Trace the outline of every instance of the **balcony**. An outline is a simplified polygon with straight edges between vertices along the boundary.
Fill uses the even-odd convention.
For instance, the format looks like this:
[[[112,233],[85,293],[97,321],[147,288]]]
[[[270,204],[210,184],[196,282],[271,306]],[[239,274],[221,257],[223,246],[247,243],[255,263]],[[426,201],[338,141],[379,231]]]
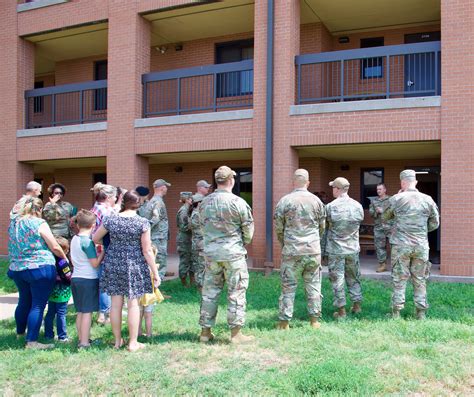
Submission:
[[[188,114],[248,108],[253,107],[253,59],[244,61],[204,66],[160,72],[155,72],[143,75],[143,114],[144,118]]]
[[[296,105],[305,104],[397,98],[435,96],[441,94],[441,48],[440,41],[379,47],[301,55],[296,57],[297,77],[297,86]]]
[[[98,122],[107,120],[107,80],[89,81],[88,82],[55,86],[25,91],[26,111],[26,129],[60,126]]]

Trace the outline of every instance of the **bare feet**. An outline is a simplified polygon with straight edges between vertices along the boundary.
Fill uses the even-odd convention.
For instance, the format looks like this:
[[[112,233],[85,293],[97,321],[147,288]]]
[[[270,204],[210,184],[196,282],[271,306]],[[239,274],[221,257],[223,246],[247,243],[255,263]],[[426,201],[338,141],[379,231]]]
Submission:
[[[115,349],[117,350],[121,348],[125,345],[125,342],[123,338],[121,338],[120,341],[115,341],[114,348]]]
[[[133,342],[135,343],[130,343],[127,348],[129,352],[137,352],[137,351],[145,348],[146,346],[145,344],[138,342]]]

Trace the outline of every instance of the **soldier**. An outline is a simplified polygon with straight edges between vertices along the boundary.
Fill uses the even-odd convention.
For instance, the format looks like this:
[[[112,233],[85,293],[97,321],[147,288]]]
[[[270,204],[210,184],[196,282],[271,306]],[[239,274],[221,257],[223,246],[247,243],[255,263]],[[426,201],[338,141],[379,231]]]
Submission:
[[[144,217],[150,221],[151,227],[151,238],[152,242],[157,248],[156,262],[159,264],[159,274],[162,281],[166,275],[173,275],[166,273],[167,263],[167,246],[169,238],[169,226],[166,208],[163,198],[166,195],[168,188],[171,184],[162,179],[158,179],[153,182],[154,196],[149,201],[140,208],[140,216]]]
[[[207,262],[202,292],[202,297],[199,322],[202,328],[200,342],[207,342],[215,338],[210,329],[215,325],[219,298],[224,286],[224,281],[227,281],[228,297],[228,307],[227,318],[228,324],[231,329],[231,343],[249,342],[253,337],[242,335],[241,330],[245,322],[246,292],[248,285],[249,277],[246,260],[247,251],[244,246],[252,241],[254,230],[254,224],[250,206],[241,198],[231,193],[235,182],[234,177],[236,173],[227,166],[220,166],[215,173],[215,177],[217,184],[217,190],[202,201],[199,211],[204,239],[204,253]]]
[[[202,198],[201,199],[208,195],[210,190],[211,184],[210,184],[205,180],[199,180],[196,184],[196,191],[197,189],[196,195],[200,196]]]
[[[359,247],[359,227],[364,218],[364,213],[362,205],[348,196],[348,192],[350,185],[347,179],[339,177],[328,184],[332,187],[334,200],[326,205],[327,219],[327,231],[325,253],[328,258],[329,277],[334,291],[334,305],[338,310],[333,314],[336,319],[344,319],[346,315],[345,305],[346,301],[344,283],[347,284],[349,295],[353,305],[351,309],[351,313],[361,313],[362,294],[360,280]]]
[[[148,196],[150,192],[149,188],[144,186],[138,186],[134,189],[138,194],[140,197],[140,206],[138,210],[137,209],[137,214],[143,217],[144,217],[143,213],[145,213],[148,202]]]
[[[417,319],[424,319],[428,306],[426,294],[426,281],[429,275],[431,265],[429,261],[429,246],[427,234],[439,227],[439,210],[431,197],[418,191],[416,187],[417,182],[415,170],[405,170],[400,173],[401,191],[390,198],[388,207],[383,214],[384,219],[394,219],[394,230],[390,239],[392,246],[391,258],[392,262],[392,280],[393,284],[392,305],[392,313],[394,318],[399,318],[405,303],[405,292],[407,280],[411,279],[414,290],[414,298]]]
[[[204,254],[204,250],[203,233],[201,227],[199,208],[203,198],[199,193],[192,196],[192,211],[189,222],[192,233],[192,251],[193,269],[195,273],[196,281],[199,290],[202,291],[202,287],[204,278],[205,266],[206,261]]]
[[[377,193],[378,197],[370,201],[369,212],[374,220],[374,243],[379,266],[376,271],[378,273],[387,271],[386,265],[387,257],[387,252],[386,247],[393,225],[393,220],[383,220],[382,214],[388,207],[390,196],[386,194],[386,188],[385,184],[381,183],[377,185]]]
[[[276,234],[282,247],[282,259],[280,272],[282,291],[279,301],[279,318],[278,329],[285,330],[289,329],[289,323],[293,314],[293,308],[297,284],[297,272],[301,272],[303,277],[307,300],[307,307],[310,318],[310,325],[314,328],[320,328],[319,319],[321,315],[321,255],[320,236],[324,234],[325,224],[325,209],[320,199],[307,190],[310,183],[308,171],[304,169],[299,169],[294,172],[293,183],[294,191],[280,199],[276,207],[274,217]]]
[[[66,187],[60,183],[54,183],[48,187],[49,201],[43,208],[43,217],[50,227],[53,234],[67,239],[71,239],[73,235],[70,225],[71,218],[76,215],[77,209],[71,204],[63,199],[66,193]]]
[[[177,250],[179,257],[179,276],[183,286],[187,287],[187,278],[189,274],[190,285],[194,285],[194,272],[192,267],[191,242],[192,235],[189,222],[189,215],[192,202],[192,192],[180,192],[180,200],[183,204],[178,211],[176,216],[177,228],[178,231],[176,240],[177,246]]]

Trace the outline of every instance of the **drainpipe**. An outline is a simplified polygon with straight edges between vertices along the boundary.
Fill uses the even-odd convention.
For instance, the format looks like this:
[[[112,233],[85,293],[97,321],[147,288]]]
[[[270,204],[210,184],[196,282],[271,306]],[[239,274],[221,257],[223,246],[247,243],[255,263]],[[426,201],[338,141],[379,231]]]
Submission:
[[[267,54],[266,87],[266,133],[265,137],[266,147],[266,191],[265,198],[266,210],[265,219],[266,251],[265,274],[270,273],[273,267],[273,177],[273,68],[274,60],[273,56],[274,36],[274,0],[268,0],[267,19]]]

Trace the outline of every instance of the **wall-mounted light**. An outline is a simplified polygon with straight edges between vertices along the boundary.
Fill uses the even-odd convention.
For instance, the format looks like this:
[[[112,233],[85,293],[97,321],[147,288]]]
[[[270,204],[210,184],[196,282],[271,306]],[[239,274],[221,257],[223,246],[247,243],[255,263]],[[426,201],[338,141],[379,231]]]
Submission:
[[[348,164],[343,164],[342,166],[341,164],[341,168],[340,166],[341,171],[349,171],[350,167]]]
[[[165,54],[167,50],[167,47],[163,45],[162,46],[158,46],[154,48],[162,54]]]
[[[175,51],[182,51],[183,49],[183,44],[179,43],[180,44],[176,44],[175,47]]]
[[[183,172],[183,167],[181,166],[177,166],[174,168],[175,172],[179,173]]]
[[[341,44],[349,43],[350,42],[350,38],[347,36],[342,36],[338,38],[338,42]]]

